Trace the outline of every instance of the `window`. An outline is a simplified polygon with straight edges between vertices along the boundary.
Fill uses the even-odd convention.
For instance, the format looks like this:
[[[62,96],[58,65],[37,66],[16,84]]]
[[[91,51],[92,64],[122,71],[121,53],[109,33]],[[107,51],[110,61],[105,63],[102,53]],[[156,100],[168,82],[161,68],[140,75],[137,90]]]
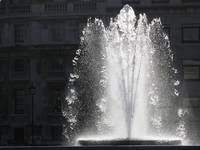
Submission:
[[[50,87],[50,91],[48,92],[50,92],[49,103],[49,112],[52,113],[56,113],[60,114],[62,111],[62,103],[63,95],[62,90],[63,92],[62,88],[53,86],[54,87]]]
[[[0,104],[0,114],[3,114],[1,115],[3,116],[0,115],[0,117],[1,119],[7,116],[8,110],[8,97],[6,91],[7,93],[7,88],[4,88],[6,87],[2,84],[1,86],[0,84],[0,101],[1,99]]]
[[[23,59],[16,59],[14,62],[14,72],[16,73],[21,72],[25,72],[25,67],[26,69],[25,64],[25,60]]]
[[[61,139],[62,135],[62,126],[52,126],[51,128],[51,132],[52,140],[57,140]]]
[[[50,60],[48,61],[50,61],[50,65],[49,72],[64,72],[64,60],[61,58],[54,58]]]
[[[0,113],[3,113],[2,109],[3,110],[1,106],[2,106],[2,103],[4,103],[3,99],[4,101],[3,89],[1,85],[0,87],[0,96],[2,100],[1,99],[0,106],[1,104],[0,109]]]
[[[4,72],[3,71],[3,65],[1,61],[0,63],[0,73]]]
[[[7,138],[4,138],[8,135],[9,127],[6,125],[1,125],[0,128],[0,140],[2,145],[7,144],[6,140],[5,139]]]
[[[193,123],[195,122],[199,122],[200,120],[199,115],[200,117],[200,97],[198,96],[190,96],[188,97],[184,97],[182,102],[183,102],[182,104],[183,108],[187,108],[185,109],[184,109],[182,113],[187,115],[188,121],[192,121]]]
[[[14,93],[15,105],[15,114],[23,114],[24,113],[24,109],[25,95],[25,91],[22,89],[15,89]]]
[[[57,42],[65,41],[64,40],[64,35],[65,31],[64,33],[65,29],[64,31],[64,26],[65,25],[61,24],[57,23],[59,24],[52,24],[50,25],[51,35],[52,41]]]
[[[38,126],[34,126],[34,136],[38,137],[42,136],[42,126],[36,125]]]
[[[157,4],[155,3],[160,3],[158,4],[163,3],[169,3],[170,0],[152,0],[152,3]]]
[[[2,44],[2,33],[3,35],[2,27],[0,25],[1,30],[0,28],[0,44]]]
[[[45,22],[43,23],[41,23],[41,30],[42,28],[41,33],[41,38],[42,42],[46,42],[52,39],[50,39],[50,34],[49,25]]]
[[[24,128],[15,128],[14,131],[14,137],[16,144],[20,144],[18,145],[24,144]]]
[[[187,97],[183,98],[183,107],[190,108],[190,107],[195,108],[200,108],[200,97]]]
[[[2,142],[3,136],[2,137],[3,133],[2,135],[3,131],[1,126],[0,129],[0,142]]]
[[[163,29],[168,36],[169,38],[171,36],[170,27],[169,25],[162,25],[165,27]]]
[[[184,66],[184,79],[199,79],[199,66]]]
[[[183,63],[183,69],[184,79],[187,80],[199,80],[200,78],[200,61],[190,60],[185,60]]]
[[[188,43],[193,42],[200,42],[200,25],[183,25],[182,28],[182,41],[187,43],[188,41]]]
[[[26,31],[26,26],[23,24],[19,24],[15,25],[14,29],[15,27],[15,42],[18,43],[24,43],[27,37],[26,36],[27,32]]]
[[[80,33],[78,29],[79,28],[69,27],[66,29],[66,32],[68,36],[66,38],[69,43],[74,44],[76,43],[76,45],[79,40],[79,33]]]
[[[62,110],[61,105],[62,93],[60,89],[57,89],[53,91],[54,105],[53,112],[59,113],[60,111],[61,113],[61,108]]]
[[[4,60],[0,60],[0,72],[1,76],[0,74],[1,77],[2,73],[4,73],[5,67],[5,61]]]

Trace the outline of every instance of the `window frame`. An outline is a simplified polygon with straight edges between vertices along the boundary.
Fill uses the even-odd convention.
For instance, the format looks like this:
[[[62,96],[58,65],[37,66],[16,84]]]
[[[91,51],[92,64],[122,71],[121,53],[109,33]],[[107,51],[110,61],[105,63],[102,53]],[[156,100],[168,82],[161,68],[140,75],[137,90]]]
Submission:
[[[27,69],[26,62],[26,60],[22,58],[17,58],[13,60],[13,72],[16,74],[21,73],[25,73]],[[23,69],[16,70],[16,64],[17,66],[16,61],[20,61],[19,60],[22,61],[23,61]],[[20,63],[21,63],[22,62],[20,62]]]
[[[50,132],[51,136],[51,140],[55,141],[63,139],[62,138],[62,134],[63,130],[62,126],[58,125],[54,126],[51,126],[50,130],[52,130]]]
[[[3,43],[3,29],[1,28],[3,28],[0,24],[0,29],[1,27],[0,32],[0,45],[4,44]]]
[[[60,88],[55,88],[53,91],[53,95],[52,95],[55,99],[56,97],[55,102],[53,108],[53,113],[62,113],[62,89]]]
[[[187,59],[188,60],[182,60],[182,75],[183,73],[182,77],[183,81],[200,81],[200,64],[200,60],[192,59],[191,60]],[[198,67],[199,71],[198,75],[198,79],[185,79],[184,74],[184,67]],[[193,64],[189,63],[188,64],[183,62],[186,61],[184,62],[189,61],[194,61],[199,62],[199,65],[198,63],[194,64],[196,63]]]
[[[17,114],[23,114],[21,115],[25,114],[25,101],[26,97],[25,99],[26,94],[25,93],[25,89],[21,88],[15,88],[14,91],[14,113]],[[24,92],[23,95],[23,102],[21,102],[22,100],[17,98],[17,92],[19,91]],[[21,103],[20,104],[20,105],[19,106],[19,102],[17,104],[17,99],[19,101],[19,99]],[[20,106],[20,109],[18,109],[18,105],[19,107]],[[21,109],[22,107],[23,105],[23,109]]]
[[[188,97],[183,97],[183,104],[182,102],[183,107],[192,108],[199,108],[200,110],[200,102],[198,103],[198,107],[195,103],[195,101],[200,101],[200,97],[198,96],[186,96]]]
[[[48,73],[53,74],[58,74],[56,73],[60,74],[65,73],[65,66],[66,64],[64,58],[62,57],[56,56],[58,57],[55,57],[48,59],[48,63],[49,61],[48,66]]]
[[[26,24],[14,24],[14,40],[16,44],[23,44],[26,42],[27,34],[27,29],[28,31],[27,26]],[[18,31],[17,32],[17,27],[21,29]]]
[[[167,35],[170,40],[171,37],[171,28],[170,24],[163,24],[163,30]],[[169,32],[166,31],[167,29],[168,31]]]
[[[200,43],[200,24],[182,24],[181,29],[181,33],[182,43]],[[192,28],[190,29],[194,28],[198,28],[198,40],[185,40],[184,37],[184,29],[188,29],[186,28]]]
[[[14,130],[14,134],[13,132],[14,136],[14,139],[16,143],[17,144],[21,144],[19,145],[24,144],[25,140],[25,128],[23,127],[15,127]]]
[[[65,24],[62,22],[56,22],[58,23],[54,22],[56,23],[50,23],[48,27],[51,37],[51,41],[54,42],[64,42],[65,40]]]
[[[62,114],[63,105],[63,101],[62,101],[64,97],[63,93],[64,94],[63,88],[64,89],[63,85],[49,85],[49,88],[48,93],[51,93],[48,96],[48,113],[56,115],[58,115]],[[59,99],[59,103],[58,101]],[[59,109],[61,110],[58,110]]]

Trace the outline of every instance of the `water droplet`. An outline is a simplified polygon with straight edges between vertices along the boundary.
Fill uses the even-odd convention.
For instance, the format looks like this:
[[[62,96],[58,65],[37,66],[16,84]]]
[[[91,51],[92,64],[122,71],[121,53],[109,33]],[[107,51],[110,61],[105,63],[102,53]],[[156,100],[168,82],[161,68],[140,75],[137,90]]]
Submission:
[[[177,113],[180,118],[184,117],[188,112],[188,111],[181,108],[180,109],[179,108]]]
[[[180,96],[178,95],[180,94],[177,89],[174,89],[174,93],[176,96]]]
[[[158,116],[154,117],[150,120],[152,121],[152,125],[157,129],[161,128],[162,124],[162,120],[161,116]]]
[[[174,83],[175,87],[176,86],[180,85],[180,81],[178,80],[177,79]]]
[[[155,105],[159,102],[159,99],[157,95],[154,95],[150,97],[150,104]]]
[[[176,131],[178,136],[182,138],[186,138],[186,133],[185,122],[181,121],[180,121],[177,127]]]

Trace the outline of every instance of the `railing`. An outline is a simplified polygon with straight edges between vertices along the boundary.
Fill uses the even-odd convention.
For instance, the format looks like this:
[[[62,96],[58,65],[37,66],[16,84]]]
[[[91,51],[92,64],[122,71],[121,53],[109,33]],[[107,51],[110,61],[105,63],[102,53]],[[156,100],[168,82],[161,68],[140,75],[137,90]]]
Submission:
[[[46,16],[50,15],[57,16],[62,15],[66,16],[71,15],[93,15],[97,14],[98,16],[97,2],[93,0],[89,1],[77,1],[79,2],[74,1],[73,3],[63,2],[53,2],[43,3],[39,6],[40,8],[39,13],[34,13],[32,5],[24,5],[26,4],[19,5],[1,6],[0,7],[0,16],[4,18],[7,17],[16,17],[14,16],[24,17],[33,15],[34,16]],[[166,5],[166,10],[171,9],[175,10],[176,12],[191,13],[199,13],[200,9],[199,10],[199,5],[196,3],[200,4],[200,0],[183,0],[181,2],[188,3],[188,7],[186,7],[187,5],[173,6]],[[123,0],[122,3],[133,3],[140,4],[140,0]],[[152,6],[148,8],[141,5],[141,6],[138,5],[142,10],[147,9],[152,9],[156,8],[156,10],[161,9],[162,11],[164,7],[162,8],[156,7],[152,7]],[[107,8],[107,13],[113,13],[114,9],[116,9],[116,12],[119,12],[119,8]],[[154,1],[163,2],[167,2],[170,0],[152,0],[152,2]]]
[[[34,13],[32,5],[13,5],[6,7],[0,7],[0,16],[7,17],[24,16],[24,17],[33,15],[40,16],[46,16],[51,15],[55,16],[60,15],[78,15],[76,14],[84,15],[85,13],[87,14],[92,12],[94,15],[94,12],[97,12],[97,3],[94,1],[84,1],[82,2],[76,2],[72,4],[71,4],[64,2],[51,2],[43,4],[41,4],[40,8],[41,8],[39,13]],[[68,10],[68,5],[70,5],[69,8],[71,10]]]
[[[13,15],[29,15],[31,12],[31,7],[29,6],[10,6],[8,9],[8,14]]]
[[[200,3],[200,1],[198,0],[182,0],[183,3]]]
[[[44,14],[52,14],[54,15],[59,14],[57,15],[62,14],[69,14],[68,8],[68,4],[66,3],[47,3],[46,5],[45,3],[44,10]],[[73,7],[73,12],[72,10],[71,14],[76,13],[88,12],[93,11],[93,12],[95,11],[97,7],[96,2],[92,1],[86,1],[84,2],[75,3],[71,6]]]
[[[26,123],[30,122],[30,117],[26,114],[12,114],[11,116],[10,114],[10,119],[14,125],[14,123],[21,124],[28,124]]]
[[[76,4],[74,4],[74,12],[87,11],[93,10],[92,11],[96,10],[96,6],[97,8],[96,3],[95,1],[82,1],[84,2],[80,2]]]
[[[44,5],[46,6],[43,8],[45,8],[44,12],[47,13],[56,13],[54,14],[66,13],[67,11],[67,3],[49,3]]]

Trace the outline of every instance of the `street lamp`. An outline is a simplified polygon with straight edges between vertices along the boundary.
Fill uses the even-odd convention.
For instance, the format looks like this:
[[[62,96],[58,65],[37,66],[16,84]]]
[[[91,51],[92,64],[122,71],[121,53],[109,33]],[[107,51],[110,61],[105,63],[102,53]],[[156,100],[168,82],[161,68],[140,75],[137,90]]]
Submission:
[[[31,97],[31,101],[32,105],[31,103],[32,109],[31,108],[32,112],[31,115],[32,113],[32,119],[31,117],[32,121],[31,119],[32,131],[32,146],[34,143],[34,96],[36,92],[36,89],[33,83],[32,82],[29,88],[29,90]]]

